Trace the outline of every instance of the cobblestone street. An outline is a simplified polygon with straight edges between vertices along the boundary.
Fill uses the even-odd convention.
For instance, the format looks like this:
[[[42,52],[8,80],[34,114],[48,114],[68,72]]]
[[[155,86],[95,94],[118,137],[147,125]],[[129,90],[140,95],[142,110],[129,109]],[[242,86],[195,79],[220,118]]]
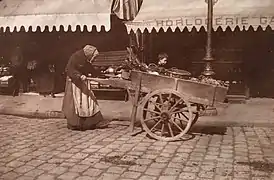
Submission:
[[[220,180],[274,180],[274,128],[238,127],[203,127],[195,127],[192,131],[193,136],[189,135],[188,140],[177,142],[162,142],[153,140],[147,137],[145,132],[132,137],[127,131],[127,126],[122,122],[115,122],[107,129],[79,132],[66,129],[66,121],[61,119],[51,119],[45,120],[31,119],[9,116],[0,116],[0,179],[9,180],[29,180],[33,179],[46,180],[54,179],[67,180],[75,179],[80,180],[113,180],[117,179],[124,180],[136,179],[145,180],[192,180],[190,179],[201,180],[213,179]]]

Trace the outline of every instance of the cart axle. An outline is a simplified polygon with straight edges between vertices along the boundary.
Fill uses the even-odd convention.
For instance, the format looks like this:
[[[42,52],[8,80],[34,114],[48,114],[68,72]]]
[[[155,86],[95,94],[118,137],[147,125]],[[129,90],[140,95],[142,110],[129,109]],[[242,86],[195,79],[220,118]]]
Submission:
[[[167,112],[162,112],[161,115],[160,115],[163,121],[169,121],[170,117],[171,118],[169,113]]]

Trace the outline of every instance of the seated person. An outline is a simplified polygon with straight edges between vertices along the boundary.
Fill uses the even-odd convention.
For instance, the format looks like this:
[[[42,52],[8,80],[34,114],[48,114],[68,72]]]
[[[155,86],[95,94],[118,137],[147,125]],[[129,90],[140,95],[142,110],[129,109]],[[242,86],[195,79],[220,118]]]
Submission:
[[[168,55],[165,53],[160,53],[158,56],[158,60],[157,65],[153,63],[149,64],[149,68],[151,71],[155,71],[158,73],[152,73],[155,74],[159,74],[166,75],[170,76],[171,74],[169,73],[174,72],[174,74],[178,74],[182,76],[189,76],[192,74],[187,71],[176,68],[175,67],[171,68],[168,65]]]
[[[165,74],[167,66],[168,60],[168,55],[165,53],[160,53],[158,56],[158,58],[157,65],[153,63],[149,64],[148,67],[150,69],[150,73],[157,74]]]

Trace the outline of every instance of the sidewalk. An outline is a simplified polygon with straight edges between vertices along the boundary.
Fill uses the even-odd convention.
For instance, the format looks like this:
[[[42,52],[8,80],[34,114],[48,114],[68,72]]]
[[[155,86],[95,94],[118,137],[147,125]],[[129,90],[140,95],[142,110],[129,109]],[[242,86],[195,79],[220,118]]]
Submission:
[[[36,95],[32,95],[24,94],[16,97],[0,95],[0,114],[21,116],[31,118],[40,118],[44,119],[51,118],[64,118],[62,111],[62,106],[63,96],[58,96],[55,98],[48,96],[47,97]],[[115,119],[124,119],[130,116],[131,109],[131,105],[129,102],[113,101],[99,100],[100,107],[105,116],[109,118],[111,117]]]
[[[231,104],[225,109],[218,111],[219,115],[217,116],[200,117],[198,123],[199,124],[203,125],[230,126],[274,126],[274,99],[268,99],[260,98],[258,99],[253,99],[249,100],[246,104]],[[62,105],[62,96],[54,98],[34,95],[23,95],[16,97],[0,95],[0,114],[21,116],[31,118],[40,118],[44,119],[51,118],[64,118],[64,117],[61,111]],[[130,102],[116,101],[99,100],[101,110],[105,118],[116,119],[120,121],[129,121],[132,106]]]

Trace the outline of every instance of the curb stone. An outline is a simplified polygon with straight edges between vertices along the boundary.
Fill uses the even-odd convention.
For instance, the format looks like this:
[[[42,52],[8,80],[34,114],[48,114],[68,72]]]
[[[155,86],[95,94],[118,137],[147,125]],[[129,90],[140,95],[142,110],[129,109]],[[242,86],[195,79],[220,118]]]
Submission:
[[[201,116],[199,121],[198,119],[197,123],[192,127],[199,126],[197,127],[202,126],[221,127],[270,127],[274,127],[274,122],[256,122],[236,121],[219,121],[216,119],[211,119],[212,116]],[[10,110],[5,109],[7,110],[0,110],[0,115],[7,115],[16,116],[33,119],[65,119],[65,118],[64,114],[60,111],[55,111],[41,112],[35,111],[37,112],[30,112],[16,111],[9,109]],[[117,120],[119,121],[126,122],[130,122],[129,118],[131,117],[122,117],[124,118]],[[137,127],[140,123],[137,119],[136,123]]]
[[[15,111],[17,112],[13,111],[7,111],[3,110],[2,112],[0,109],[0,114],[3,115],[9,115],[22,117],[36,119],[63,119],[65,118],[64,114],[60,111],[50,111],[43,113],[45,112],[25,112]]]

